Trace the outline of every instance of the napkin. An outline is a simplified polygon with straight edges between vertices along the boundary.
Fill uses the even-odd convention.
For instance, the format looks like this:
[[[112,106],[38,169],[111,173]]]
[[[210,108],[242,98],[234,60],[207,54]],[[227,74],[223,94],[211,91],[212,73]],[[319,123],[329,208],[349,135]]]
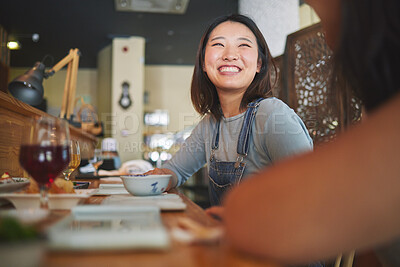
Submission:
[[[223,227],[206,227],[191,219],[186,217],[182,217],[177,220],[177,224],[172,228],[170,233],[173,239],[179,242],[189,244],[208,244],[219,243],[223,236]]]
[[[113,182],[118,182],[122,183],[122,181],[120,177],[103,177],[105,178],[100,178],[100,181]]]
[[[150,196],[143,196],[121,195],[113,195],[105,199],[102,203],[102,205],[111,205],[132,206],[156,206],[163,210],[182,210],[186,209],[186,205],[180,197],[179,195],[170,193],[164,193],[160,195]]]

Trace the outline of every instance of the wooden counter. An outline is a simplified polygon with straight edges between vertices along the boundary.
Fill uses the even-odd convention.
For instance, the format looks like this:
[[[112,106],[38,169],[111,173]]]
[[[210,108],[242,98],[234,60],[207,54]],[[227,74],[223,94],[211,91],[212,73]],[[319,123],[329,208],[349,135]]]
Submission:
[[[12,177],[26,177],[23,170],[19,164],[19,149],[21,142],[23,132],[27,130],[32,124],[31,120],[43,116],[52,116],[22,102],[0,91],[0,175],[5,172],[9,172]],[[81,158],[88,158],[93,151],[97,142],[97,138],[83,131],[72,126],[70,126],[70,133],[71,139],[79,141],[81,149]]]
[[[169,266],[173,267],[180,266],[188,267],[193,266],[199,267],[208,266],[261,266],[268,267],[279,266],[272,263],[244,255],[232,249],[224,241],[220,244],[204,245],[194,245],[179,243],[173,240],[171,246],[167,251],[129,250],[124,251],[92,252],[85,251],[79,252],[47,252],[44,262],[44,266],[55,266],[59,267],[66,266],[82,267],[91,266],[110,266],[114,267],[121,266],[147,266],[152,267],[165,266]],[[175,192],[181,196],[181,197],[187,205],[186,211],[172,211],[162,212],[161,215],[164,225],[169,229],[174,226],[179,218],[187,217],[205,226],[217,226],[219,222],[206,215],[203,209],[194,203],[181,193]],[[68,214],[68,212],[62,211],[53,211],[50,220],[54,223]],[[99,204],[103,201],[105,197],[99,196],[94,196],[89,198],[86,204]]]

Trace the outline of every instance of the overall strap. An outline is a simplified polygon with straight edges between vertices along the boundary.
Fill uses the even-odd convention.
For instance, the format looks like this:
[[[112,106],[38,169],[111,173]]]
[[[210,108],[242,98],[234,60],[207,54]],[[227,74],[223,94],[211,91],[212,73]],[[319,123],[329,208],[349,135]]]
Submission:
[[[238,160],[241,156],[241,162],[245,156],[246,158],[249,148],[249,139],[251,132],[253,121],[255,117],[258,107],[260,103],[264,98],[260,98],[248,104],[248,108],[245,114],[245,119],[244,117],[243,123],[239,136],[237,146]]]
[[[220,121],[219,119],[216,123],[216,128],[214,132],[212,147],[210,159],[211,162],[214,158],[215,150],[217,150],[219,146],[219,141],[220,125]]]
[[[235,167],[239,166],[239,165],[247,155],[249,148],[249,138],[251,131],[253,121],[260,102],[265,98],[260,98],[248,104],[248,108],[246,111],[241,130],[239,136],[237,146],[237,152],[238,156],[237,158]],[[217,150],[219,146],[220,123],[220,119],[216,123],[216,128],[214,132],[210,161],[214,159],[215,150]]]

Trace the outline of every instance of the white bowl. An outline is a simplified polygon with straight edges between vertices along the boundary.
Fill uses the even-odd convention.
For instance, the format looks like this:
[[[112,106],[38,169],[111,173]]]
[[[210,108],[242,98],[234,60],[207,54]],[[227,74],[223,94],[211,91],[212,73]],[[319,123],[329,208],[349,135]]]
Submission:
[[[82,199],[86,199],[94,193],[93,189],[76,189],[74,194],[48,194],[49,202],[48,204],[50,209],[70,209],[78,204]],[[38,193],[34,194],[14,193],[7,193],[3,194],[0,194],[0,198],[5,198],[13,204],[16,209],[36,209],[40,208],[40,196]]]
[[[129,176],[120,176],[127,191],[133,195],[140,196],[158,195],[162,193],[166,190],[172,175],[133,175]]]

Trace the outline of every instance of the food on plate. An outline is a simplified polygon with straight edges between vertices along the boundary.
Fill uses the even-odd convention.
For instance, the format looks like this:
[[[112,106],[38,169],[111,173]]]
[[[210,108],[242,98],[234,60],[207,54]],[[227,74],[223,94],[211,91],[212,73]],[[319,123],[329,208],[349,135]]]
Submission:
[[[20,192],[22,193],[39,193],[39,187],[36,181],[32,178],[30,178],[30,182],[29,186],[24,190]]]
[[[8,172],[4,172],[6,173],[3,173],[0,179],[0,184],[14,183],[12,182],[14,182],[12,178],[11,177]]]
[[[52,194],[60,194],[71,193],[75,193],[75,191],[73,187],[74,186],[72,181],[67,181],[62,178],[56,178],[56,179],[51,185],[49,189],[49,193]],[[23,193],[39,193],[39,187],[37,183],[34,179],[30,179],[31,182],[28,188],[20,192]]]
[[[14,178],[10,176],[8,172],[4,172],[0,178],[0,184],[11,184],[20,183],[24,183],[30,180],[28,179],[30,178],[23,178],[17,177],[19,178],[14,177]]]
[[[49,193],[52,194],[72,193],[75,193],[75,191],[73,187],[73,182],[69,180],[69,181],[66,180],[61,178],[57,178],[51,185],[50,190],[49,188]]]
[[[8,172],[4,172],[1,177],[1,179],[11,178],[11,177]]]

